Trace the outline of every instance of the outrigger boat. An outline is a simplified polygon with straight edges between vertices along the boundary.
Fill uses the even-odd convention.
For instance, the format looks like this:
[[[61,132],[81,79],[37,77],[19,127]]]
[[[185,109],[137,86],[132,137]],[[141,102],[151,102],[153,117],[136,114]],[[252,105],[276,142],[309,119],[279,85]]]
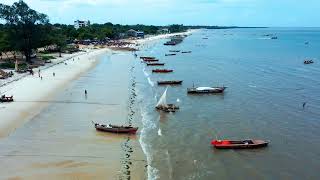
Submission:
[[[13,100],[13,96],[10,96],[8,97],[4,95],[3,94],[0,98],[0,102],[11,102],[15,101]]]
[[[223,87],[225,86],[221,87],[199,87],[187,88],[187,92],[190,94],[195,94],[210,93],[223,93],[224,91],[227,87]]]
[[[215,140],[211,141],[211,143],[215,148],[220,149],[249,149],[265,147],[269,144],[269,142],[262,140],[252,140],[248,139],[250,140]]]
[[[157,84],[160,85],[181,85],[183,81],[181,80],[175,80],[173,81],[157,81]]]
[[[138,128],[138,127],[127,126],[123,126],[111,125],[112,124],[106,125],[100,124],[92,122],[94,125],[97,131],[100,131],[114,133],[122,133],[135,134],[137,132]]]
[[[151,71],[154,73],[168,73],[173,72],[173,70],[165,69],[155,69]]]
[[[147,63],[147,66],[164,66],[166,64],[164,63]]]
[[[161,97],[158,102],[155,108],[160,111],[169,112],[177,112],[175,111],[179,109],[179,107],[173,104],[167,104],[166,101],[166,95],[168,87],[167,89],[166,87],[166,89]]]

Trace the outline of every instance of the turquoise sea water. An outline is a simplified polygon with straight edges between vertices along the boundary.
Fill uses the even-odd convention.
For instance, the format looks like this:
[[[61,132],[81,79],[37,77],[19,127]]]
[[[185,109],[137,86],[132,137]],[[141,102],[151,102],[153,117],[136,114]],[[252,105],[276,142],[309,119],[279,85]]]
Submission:
[[[136,65],[141,71],[136,71],[139,104],[142,114],[143,129],[141,133],[140,141],[144,148],[149,163],[148,174],[150,179],[248,179],[320,179],[318,171],[320,164],[320,70],[320,28],[267,28],[261,29],[199,30],[185,39],[183,43],[173,47],[162,46],[166,40],[152,42],[144,46],[138,55],[145,56],[154,56],[166,63],[166,68],[174,69],[174,73],[168,74],[151,74],[152,67],[147,67],[138,61]],[[271,140],[270,146],[264,149],[248,150],[216,150],[211,147],[210,141],[217,137],[223,139],[244,139],[249,138]],[[168,87],[168,101],[178,104],[181,109],[174,114],[161,114],[154,110],[155,104],[165,89],[156,85],[156,80],[183,80],[183,86]],[[198,86],[209,86],[224,85],[228,87],[224,95],[187,95],[186,89],[194,84]],[[178,53],[174,56],[163,56],[171,50],[193,51],[190,55]],[[313,59],[316,63],[308,65],[303,64],[304,59]],[[273,34],[279,38],[273,41],[264,34]],[[305,109],[301,106],[306,101]]]

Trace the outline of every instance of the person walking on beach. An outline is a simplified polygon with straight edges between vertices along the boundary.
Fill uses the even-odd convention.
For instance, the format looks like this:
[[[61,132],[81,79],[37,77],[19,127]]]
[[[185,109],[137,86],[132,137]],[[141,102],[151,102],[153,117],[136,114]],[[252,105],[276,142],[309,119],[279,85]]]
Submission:
[[[53,72],[53,77],[55,77],[55,72]]]
[[[85,95],[87,95],[87,90],[85,90]]]
[[[42,75],[41,78],[40,76],[41,80],[43,79]]]

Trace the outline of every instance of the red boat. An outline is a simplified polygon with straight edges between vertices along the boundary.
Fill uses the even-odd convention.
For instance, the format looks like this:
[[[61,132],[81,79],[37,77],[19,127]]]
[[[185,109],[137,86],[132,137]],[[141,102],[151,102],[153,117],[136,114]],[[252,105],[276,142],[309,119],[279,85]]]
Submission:
[[[166,73],[173,72],[173,70],[165,69],[155,69],[151,71],[154,73]]]
[[[158,62],[160,60],[156,59],[143,59],[144,62]]]
[[[164,66],[166,64],[164,63],[147,63],[147,66]]]
[[[259,148],[267,146],[269,142],[262,140],[213,140],[211,143],[215,148],[220,149],[248,149]]]
[[[182,84],[183,81],[181,80],[177,80],[173,81],[157,81],[157,84],[160,85],[178,85]]]
[[[140,59],[155,59],[157,58],[153,57],[141,56]]]

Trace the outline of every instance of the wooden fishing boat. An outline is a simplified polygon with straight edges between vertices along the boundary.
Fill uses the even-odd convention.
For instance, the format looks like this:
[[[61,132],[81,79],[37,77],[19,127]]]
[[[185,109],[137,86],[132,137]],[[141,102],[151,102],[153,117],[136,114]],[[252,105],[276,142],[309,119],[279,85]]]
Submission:
[[[143,59],[144,62],[158,62],[160,60],[156,59]]]
[[[172,80],[170,81],[157,81],[157,84],[160,85],[181,85],[183,81],[181,80]]]
[[[112,124],[106,125],[95,123],[93,122],[96,129],[98,131],[108,132],[113,133],[122,133],[135,134],[137,132],[138,128],[138,127],[127,126],[123,126],[111,125]]]
[[[141,56],[140,59],[157,59],[155,57],[143,56]]]
[[[169,52],[180,52],[180,50],[169,50]]]
[[[165,56],[175,56],[177,54],[174,53],[170,53],[172,54],[165,54]]]
[[[164,63],[147,63],[147,66],[164,66],[166,64]]]
[[[14,100],[13,101],[13,96],[8,96],[2,95],[0,98],[0,102],[13,102]]]
[[[197,94],[210,93],[208,94],[213,93],[211,94],[219,93],[223,93],[224,91],[227,87],[223,87],[225,86],[221,87],[199,87],[187,88],[187,92],[190,94]]]
[[[165,69],[155,69],[151,71],[154,73],[168,73],[173,72],[173,70]]]
[[[211,143],[215,148],[220,149],[248,149],[259,148],[267,146],[269,143],[269,142],[262,140],[252,140],[248,139],[250,140],[215,140],[211,141]]]
[[[162,105],[156,106],[156,109],[159,110],[166,112],[176,112],[176,110],[181,109],[179,107],[173,104],[165,104],[167,105]]]
[[[191,53],[193,51],[183,51],[180,53]]]
[[[179,109],[179,107],[173,104],[167,104],[166,101],[166,95],[168,87],[167,89],[166,87],[166,89],[160,98],[155,108],[157,110],[169,113],[172,112],[177,112],[175,111]]]

